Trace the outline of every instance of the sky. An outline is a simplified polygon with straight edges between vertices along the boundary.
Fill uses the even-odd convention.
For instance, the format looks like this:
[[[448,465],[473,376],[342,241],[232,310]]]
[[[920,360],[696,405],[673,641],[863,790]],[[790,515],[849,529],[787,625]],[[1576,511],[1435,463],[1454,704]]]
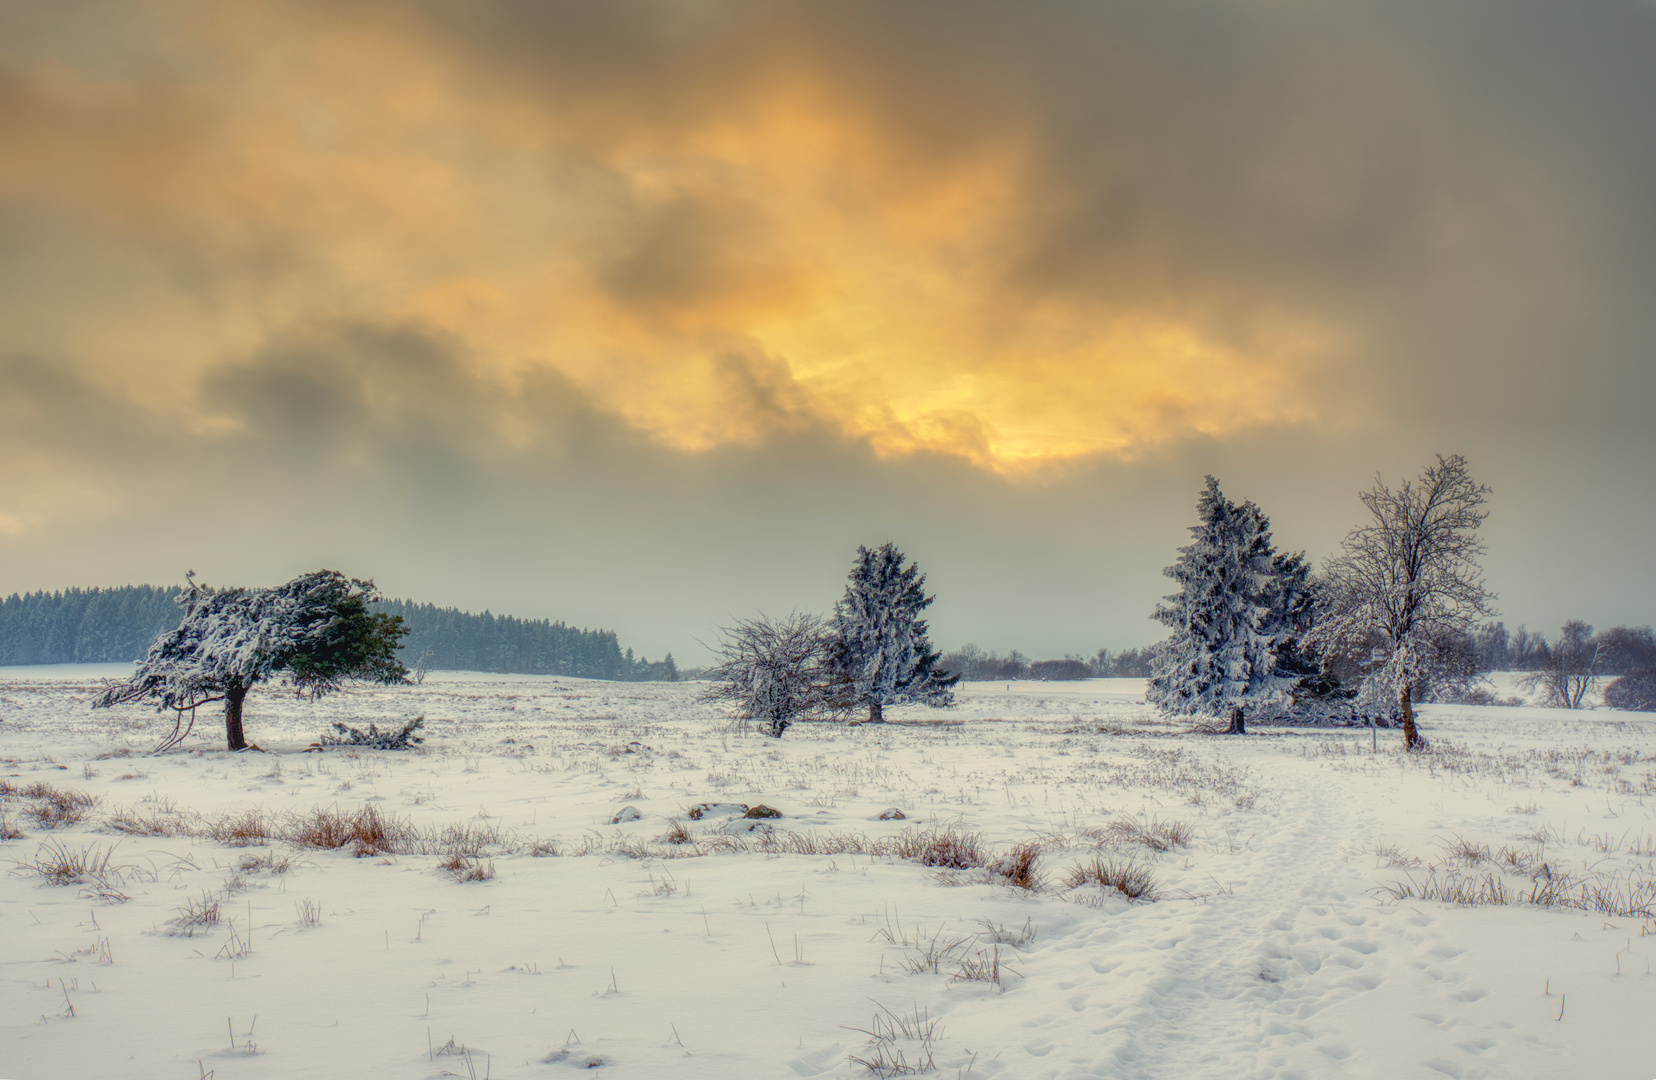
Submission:
[[[1363,516],[1357,492],[1458,452],[1492,492],[1483,567],[1508,626],[1656,623],[1656,4],[1636,2],[940,2],[377,0],[0,1],[0,592],[145,582],[273,584],[321,566],[372,579],[389,595],[612,629],[641,654],[699,662],[716,626],[756,613],[830,609],[858,546],[893,541],[927,573],[934,642],[1053,656],[1142,645],[1163,636],[1151,615],[1207,474],[1272,517],[1277,545],[1324,560]]]

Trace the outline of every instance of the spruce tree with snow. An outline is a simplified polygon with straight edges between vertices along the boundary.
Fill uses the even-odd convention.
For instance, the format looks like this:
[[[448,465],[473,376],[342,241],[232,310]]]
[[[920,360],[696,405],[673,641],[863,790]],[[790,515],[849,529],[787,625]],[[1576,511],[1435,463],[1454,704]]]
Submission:
[[[1181,548],[1179,560],[1163,571],[1181,587],[1154,610],[1154,617],[1172,628],[1173,634],[1159,646],[1146,698],[1167,714],[1230,718],[1228,733],[1245,734],[1244,710],[1249,706],[1280,704],[1297,679],[1275,671],[1281,651],[1294,635],[1289,616],[1297,616],[1305,601],[1303,558],[1278,556],[1272,545],[1268,520],[1252,502],[1232,503],[1225,498],[1216,479],[1209,475],[1197,505],[1199,523],[1191,528],[1193,543]]]
[[[836,705],[845,711],[867,707],[869,722],[882,722],[884,706],[911,703],[944,708],[953,704],[953,686],[959,679],[936,666],[941,654],[931,648],[926,622],[919,614],[935,600],[924,593],[925,576],[890,542],[875,549],[859,547],[844,596],[834,609],[828,659]]]
[[[176,599],[185,612],[177,627],[160,635],[129,681],[107,685],[93,708],[150,700],[177,714],[173,731],[161,747],[176,745],[193,727],[195,710],[205,704],[224,701],[228,749],[233,751],[247,748],[242,722],[245,698],[256,683],[280,677],[299,690],[318,696],[338,690],[347,678],[389,683],[407,682],[408,672],[394,654],[405,631],[401,617],[370,612],[368,606],[377,596],[372,582],[347,578],[335,571],[320,570],[271,589],[211,588],[197,583],[190,573],[186,590]]]

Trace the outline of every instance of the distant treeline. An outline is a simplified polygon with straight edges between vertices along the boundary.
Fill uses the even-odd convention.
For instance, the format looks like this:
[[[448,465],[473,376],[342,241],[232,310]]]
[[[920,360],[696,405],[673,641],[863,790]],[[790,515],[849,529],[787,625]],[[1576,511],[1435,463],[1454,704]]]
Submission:
[[[561,675],[623,681],[677,681],[679,674],[671,653],[657,663],[635,656],[631,648],[623,650],[614,631],[576,629],[563,623],[494,615],[487,611],[479,615],[400,600],[376,602],[376,610],[402,617],[409,631],[398,657],[411,668]]]
[[[377,609],[403,618],[409,631],[398,656],[409,668],[563,675],[623,681],[677,680],[679,676],[671,654],[655,663],[622,649],[614,631],[578,629],[556,622],[466,612],[400,600],[376,603]],[[173,600],[180,590],[143,585],[15,594],[0,600],[0,665],[123,662],[141,660],[158,634],[179,624],[180,610]]]
[[[1003,656],[993,651],[985,651],[972,643],[940,657],[939,667],[968,681],[1025,680],[1073,680],[1090,678],[1131,677],[1143,678],[1151,675],[1152,647],[1128,649],[1115,654],[1104,648],[1089,658],[1070,653],[1061,659],[1032,660],[1016,649]]]
[[[0,600],[0,665],[125,662],[143,658],[156,636],[179,623],[180,610],[173,599],[180,590],[143,585],[112,588],[73,589],[51,593],[15,594]]]
[[[1089,657],[1071,654],[1061,659],[1034,660],[1015,649],[1004,655],[970,644],[942,656],[938,666],[969,681],[1021,680],[1064,680],[1113,677],[1151,677],[1155,646],[1128,649],[1112,655],[1106,648]],[[1454,654],[1459,668],[1471,676],[1496,671],[1533,672],[1547,668],[1554,659],[1557,642],[1550,642],[1544,634],[1521,627],[1511,632],[1499,621],[1481,625],[1473,634],[1446,643],[1446,651]],[[1592,635],[1592,627],[1585,627],[1593,654],[1591,669],[1596,676],[1611,677],[1656,669],[1656,632],[1650,627],[1617,626]],[[1338,660],[1329,665],[1341,679],[1353,683],[1362,676],[1358,664]]]

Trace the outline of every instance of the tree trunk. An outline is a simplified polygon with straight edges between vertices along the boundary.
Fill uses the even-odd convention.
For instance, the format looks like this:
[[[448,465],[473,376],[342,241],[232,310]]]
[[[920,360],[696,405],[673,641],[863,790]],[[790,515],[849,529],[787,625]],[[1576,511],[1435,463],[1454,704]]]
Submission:
[[[881,702],[875,701],[870,703],[868,723],[883,723],[883,714]]]
[[[1417,748],[1420,741],[1414,719],[1414,715],[1412,707],[1412,686],[1404,685],[1399,694],[1399,703],[1405,746],[1406,750],[1413,750]]]
[[[244,750],[247,746],[244,736],[242,719],[244,702],[249,688],[242,686],[232,686],[226,690],[225,697],[226,707],[225,711],[228,748],[232,751]]]
[[[1239,705],[1233,705],[1230,714],[1230,725],[1225,734],[1246,734],[1243,707]]]

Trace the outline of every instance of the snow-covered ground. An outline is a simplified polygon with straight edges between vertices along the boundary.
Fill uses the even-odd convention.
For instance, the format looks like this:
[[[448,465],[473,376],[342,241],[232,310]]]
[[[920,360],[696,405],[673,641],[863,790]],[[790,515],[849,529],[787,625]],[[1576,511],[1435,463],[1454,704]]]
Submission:
[[[357,689],[317,704],[262,690],[248,700],[248,736],[268,753],[224,754],[221,718],[207,715],[182,752],[148,757],[164,722],[146,710],[88,711],[101,668],[0,669],[0,765],[8,838],[0,890],[0,1075],[10,1078],[554,1077],[592,1067],[619,1078],[868,1077],[868,1065],[931,1065],[945,1077],[1585,1077],[1656,1078],[1656,738],[1656,717],[1616,712],[1429,706],[1421,710],[1432,753],[1404,756],[1393,732],[1261,729],[1243,739],[1201,735],[1147,711],[1137,680],[969,685],[952,711],[891,710],[898,723],[876,726],[799,725],[779,742],[729,724],[685,686],[435,673],[421,687]],[[367,809],[407,833],[362,856],[246,837]],[[431,735],[421,752],[302,751],[336,719],[385,725],[424,715]],[[987,868],[930,868],[894,853],[945,832],[980,835]],[[1131,865],[1153,878],[1154,901],[1071,875]],[[1023,842],[1039,844],[1037,889],[1012,884],[994,861]],[[96,801],[81,821],[45,829],[48,795],[76,791]],[[64,885],[41,876],[66,860],[106,864]],[[1399,893],[1444,890],[1508,903],[1467,905]],[[766,804],[782,818],[736,819],[730,806]],[[1522,902],[1551,890],[1555,907]]]

